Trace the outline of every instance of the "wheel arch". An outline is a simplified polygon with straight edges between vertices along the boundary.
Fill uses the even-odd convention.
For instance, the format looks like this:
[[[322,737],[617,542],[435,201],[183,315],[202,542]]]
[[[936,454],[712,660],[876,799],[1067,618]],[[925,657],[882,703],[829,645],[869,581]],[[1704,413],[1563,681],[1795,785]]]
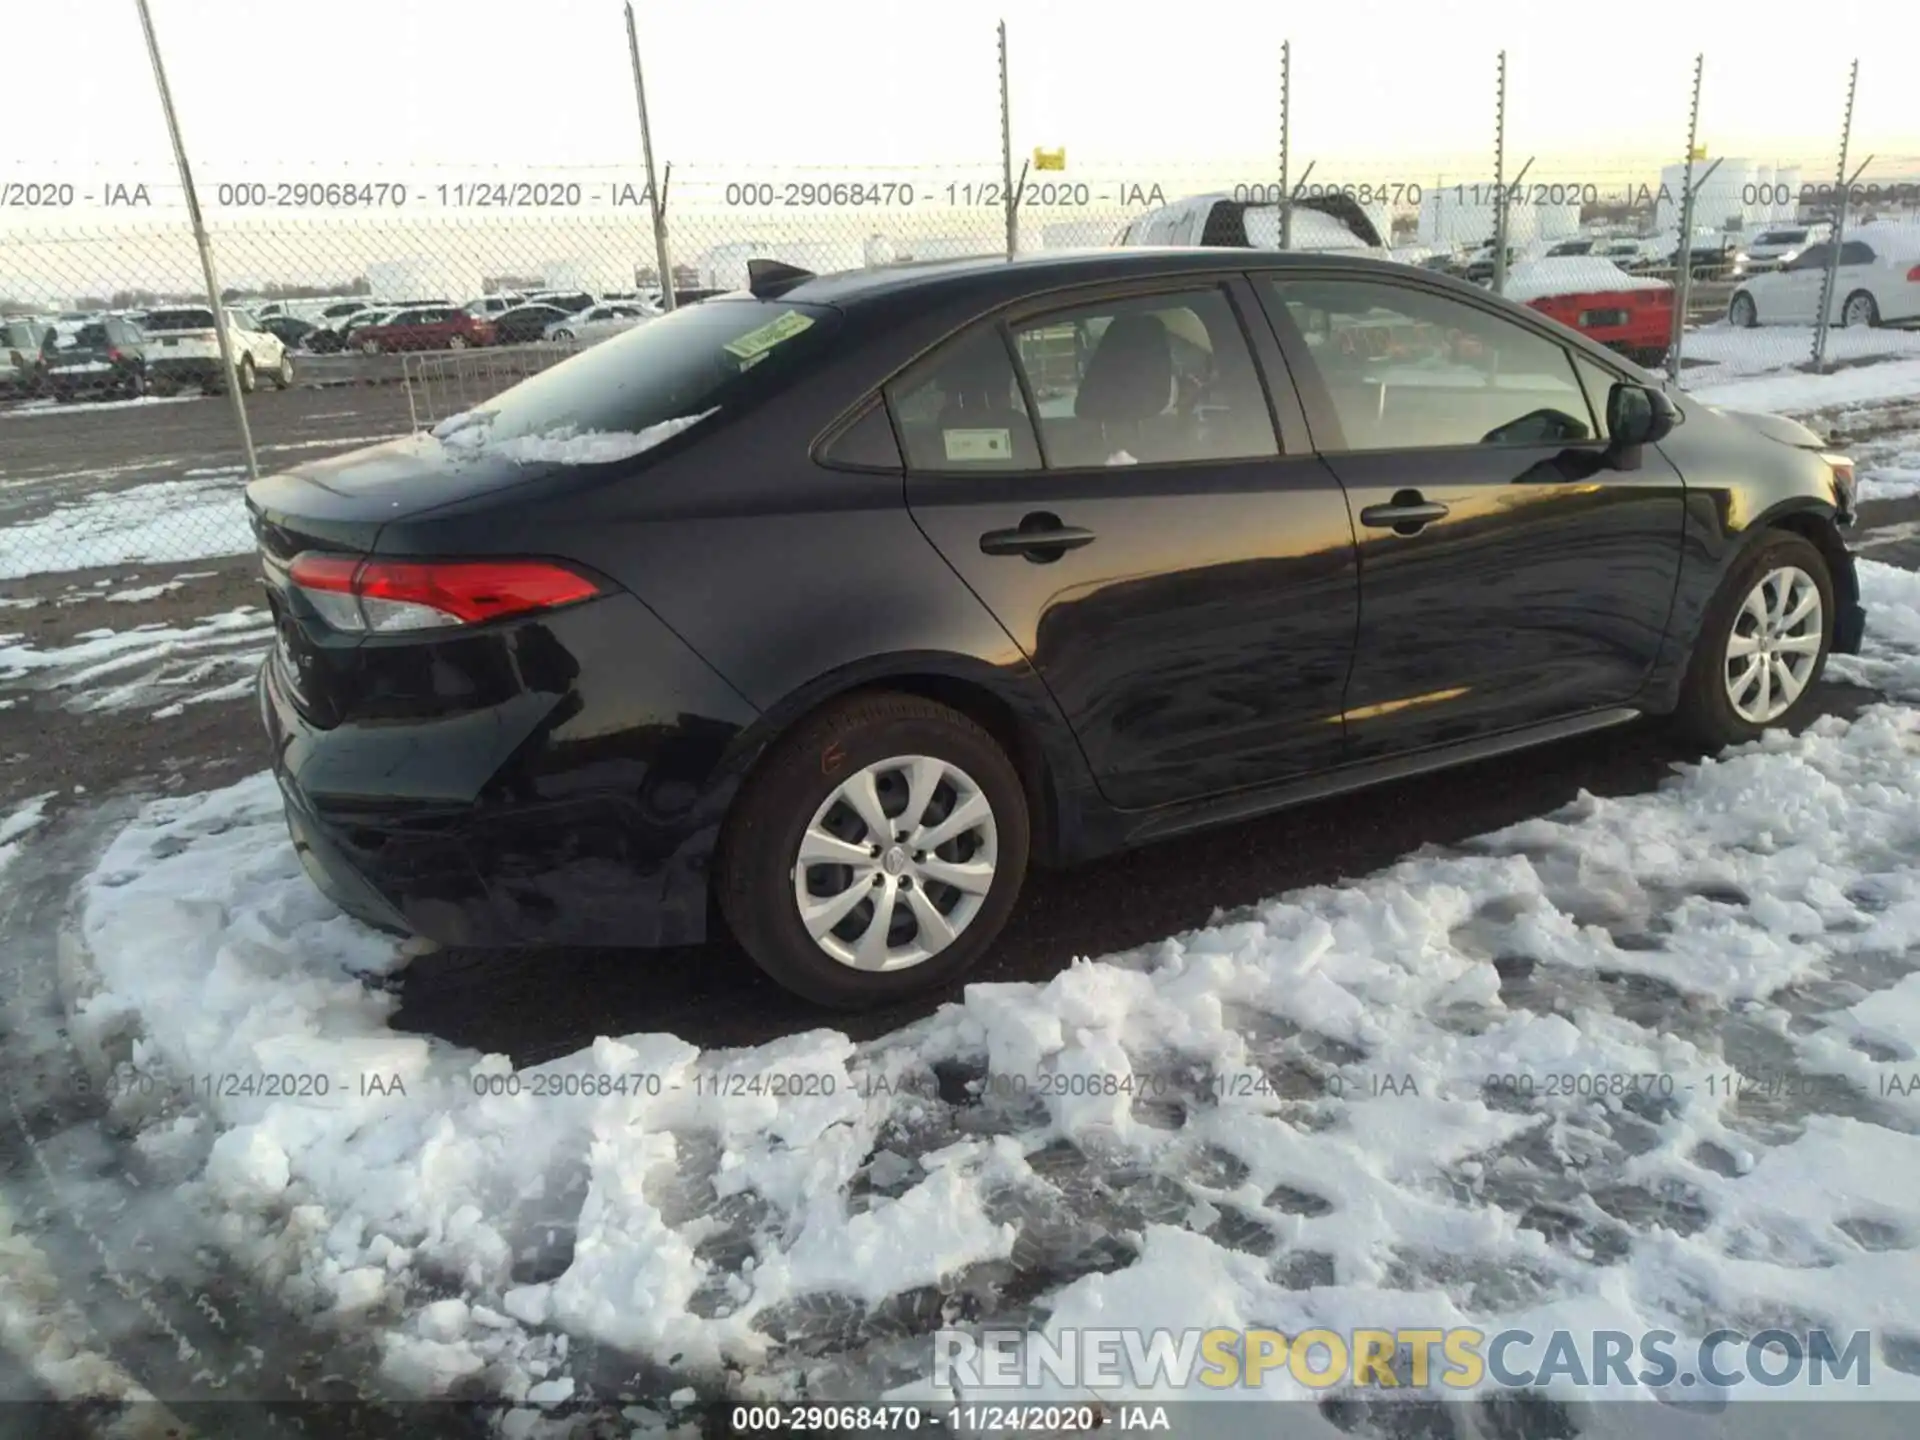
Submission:
[[[1847,549],[1831,509],[1812,504],[1778,508],[1765,519],[1763,533],[1785,531],[1806,539],[1820,552],[1827,565],[1836,608],[1834,649],[1839,653],[1851,653],[1840,648],[1842,639],[1842,623],[1860,603],[1858,578],[1852,555]],[[1757,541],[1751,539],[1736,552],[1734,563]]]
[[[738,797],[778,741],[820,711],[858,695],[888,692],[910,694],[950,707],[980,725],[1006,751],[1020,777],[1029,807],[1032,861],[1053,865],[1069,858],[1078,841],[1080,812],[1089,793],[1084,759],[1048,691],[1025,661],[998,666],[972,657],[937,651],[871,657],[817,676],[763,712],[760,721],[738,736],[721,768],[719,832],[736,812]]]

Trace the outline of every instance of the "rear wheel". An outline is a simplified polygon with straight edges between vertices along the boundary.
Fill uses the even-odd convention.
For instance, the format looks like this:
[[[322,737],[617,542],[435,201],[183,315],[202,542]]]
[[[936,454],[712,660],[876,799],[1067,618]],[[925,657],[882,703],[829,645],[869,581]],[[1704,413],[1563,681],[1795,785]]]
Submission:
[[[947,984],[971,966],[999,934],[1019,892],[1029,856],[1028,811],[1019,777],[1004,751],[979,725],[950,708],[914,696],[885,693],[856,697],[821,712],[775,745],[743,791],[722,842],[717,875],[718,901],[731,929],[757,964],[784,987],[824,1006],[858,1010],[888,1004]]]
[[[1757,308],[1750,294],[1743,291],[1735,294],[1730,302],[1728,315],[1729,323],[1738,328],[1751,328],[1757,325]]]
[[[1841,314],[1841,325],[1846,326],[1877,326],[1881,322],[1875,299],[1868,291],[1856,291],[1849,295],[1844,303]]]
[[[129,372],[124,392],[126,398],[130,400],[141,398],[147,394],[149,389],[146,376],[143,371],[135,370]]]
[[[1700,741],[1718,746],[1752,740],[1769,728],[1795,728],[1808,718],[1831,643],[1834,605],[1830,574],[1823,556],[1810,541],[1786,531],[1771,532],[1734,566],[1708,610],[1691,662],[1676,720],[1682,730]]]
[[[568,342],[576,339],[573,331],[564,328],[554,331],[550,338],[557,342]]]
[[[283,391],[289,389],[294,381],[294,363],[292,354],[284,351],[275,378],[276,388]]]
[[[468,340],[463,336],[456,334],[449,337],[447,344],[448,349],[456,351],[463,350],[468,347]]]

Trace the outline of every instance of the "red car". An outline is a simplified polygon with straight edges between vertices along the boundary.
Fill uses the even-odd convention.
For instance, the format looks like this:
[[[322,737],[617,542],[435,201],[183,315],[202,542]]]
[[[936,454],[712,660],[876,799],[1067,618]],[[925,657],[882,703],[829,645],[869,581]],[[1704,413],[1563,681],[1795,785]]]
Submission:
[[[399,311],[382,323],[355,328],[348,336],[348,345],[368,354],[444,349],[459,349],[493,344],[495,339],[494,327],[490,321],[453,307],[419,307]]]
[[[1663,364],[1672,338],[1674,291],[1669,283],[1627,273],[1603,257],[1554,257],[1522,263],[1509,272],[1504,294],[1619,352],[1640,365],[1651,367]]]

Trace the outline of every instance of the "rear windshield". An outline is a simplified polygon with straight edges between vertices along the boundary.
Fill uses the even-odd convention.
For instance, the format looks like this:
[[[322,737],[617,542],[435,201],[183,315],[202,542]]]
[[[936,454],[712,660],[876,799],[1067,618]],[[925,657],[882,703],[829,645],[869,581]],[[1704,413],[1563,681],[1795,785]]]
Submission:
[[[146,329],[154,331],[212,329],[216,325],[211,311],[204,309],[179,309],[175,310],[157,310],[149,313],[146,323]]]
[[[737,408],[777,389],[823,354],[838,328],[839,312],[827,307],[742,299],[688,307],[624,332],[518,384],[477,409],[489,418],[490,441],[559,433],[635,434],[663,422]]]

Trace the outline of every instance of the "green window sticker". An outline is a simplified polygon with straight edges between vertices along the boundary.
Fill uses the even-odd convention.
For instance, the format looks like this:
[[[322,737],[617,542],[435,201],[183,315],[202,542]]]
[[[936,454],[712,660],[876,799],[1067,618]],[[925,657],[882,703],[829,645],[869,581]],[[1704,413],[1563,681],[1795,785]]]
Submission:
[[[725,351],[745,361],[755,360],[774,347],[811,327],[814,322],[811,317],[795,311],[787,311],[768,323],[725,344]]]
[[[1007,428],[994,429],[947,429],[942,431],[945,459],[957,462],[1009,462],[1012,458],[1011,432]]]

